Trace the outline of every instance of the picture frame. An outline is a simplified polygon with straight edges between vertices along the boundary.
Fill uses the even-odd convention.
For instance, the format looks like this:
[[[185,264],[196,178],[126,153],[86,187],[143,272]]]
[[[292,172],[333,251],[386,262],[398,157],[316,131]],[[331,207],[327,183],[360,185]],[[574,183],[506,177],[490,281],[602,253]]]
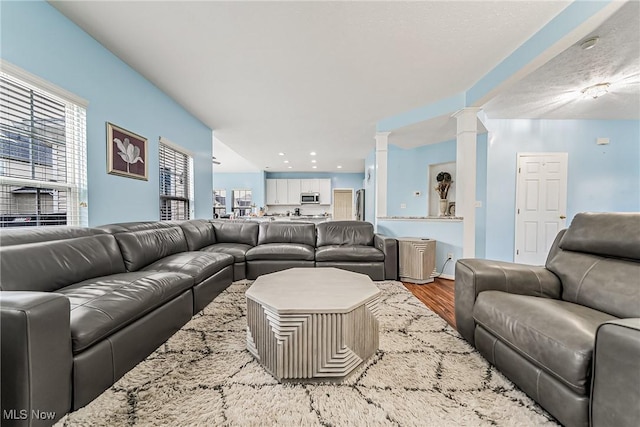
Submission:
[[[455,202],[449,202],[447,212],[447,216],[450,216],[455,217]]]
[[[142,180],[148,181],[148,166],[147,157],[148,149],[147,138],[139,135],[108,122],[106,123],[107,137],[107,172],[110,174]]]

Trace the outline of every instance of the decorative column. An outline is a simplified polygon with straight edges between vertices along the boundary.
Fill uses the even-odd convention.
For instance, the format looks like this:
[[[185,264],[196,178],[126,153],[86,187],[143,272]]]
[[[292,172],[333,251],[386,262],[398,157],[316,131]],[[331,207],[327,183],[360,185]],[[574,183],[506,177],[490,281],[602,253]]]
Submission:
[[[475,258],[475,210],[476,188],[476,159],[477,137],[477,115],[479,108],[468,107],[458,111],[452,117],[457,119],[456,172],[456,216],[463,217],[463,258]]]
[[[391,132],[377,132],[375,137],[376,143],[376,154],[375,158],[376,162],[375,189],[376,204],[375,207],[375,221],[377,226],[377,218],[383,216],[387,216],[387,182],[388,176],[387,169],[388,147],[388,137]]]

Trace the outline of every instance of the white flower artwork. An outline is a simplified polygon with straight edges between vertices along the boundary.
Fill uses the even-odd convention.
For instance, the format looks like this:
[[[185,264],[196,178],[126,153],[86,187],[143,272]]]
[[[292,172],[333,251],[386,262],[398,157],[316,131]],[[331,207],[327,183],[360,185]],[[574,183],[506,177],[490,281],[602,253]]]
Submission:
[[[144,137],[107,122],[107,173],[136,179],[148,180],[147,159],[147,139]]]
[[[129,138],[124,138],[124,141],[122,141],[118,138],[114,138],[113,142],[114,141],[120,151],[117,154],[123,159],[127,166],[127,172],[130,172],[130,165],[139,162],[144,163],[143,159],[140,156],[140,148],[130,143]]]

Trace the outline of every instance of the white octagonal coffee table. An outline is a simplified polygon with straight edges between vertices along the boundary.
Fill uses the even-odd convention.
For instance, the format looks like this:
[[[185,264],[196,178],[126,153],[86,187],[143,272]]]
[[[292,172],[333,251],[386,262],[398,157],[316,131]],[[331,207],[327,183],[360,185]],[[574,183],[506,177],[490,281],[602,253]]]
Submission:
[[[379,325],[376,317],[381,293],[368,276],[335,268],[294,268],[260,276],[247,291],[247,349],[278,380],[320,379],[342,379],[375,353],[379,344]]]

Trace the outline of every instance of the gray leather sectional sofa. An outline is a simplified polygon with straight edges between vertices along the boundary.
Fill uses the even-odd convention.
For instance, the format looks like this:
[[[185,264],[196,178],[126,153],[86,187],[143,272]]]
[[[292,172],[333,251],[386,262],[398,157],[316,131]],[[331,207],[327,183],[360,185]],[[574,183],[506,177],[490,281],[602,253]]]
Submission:
[[[337,266],[369,274],[374,280],[397,279],[397,247],[395,239],[375,235],[371,224],[353,221],[335,222],[322,227],[309,223],[270,223],[195,220],[182,222],[158,222],[113,224],[95,228],[63,227],[0,230],[0,281],[1,387],[2,425],[50,425],[53,419],[36,420],[30,411],[55,412],[55,419],[90,402],[164,342],[235,280],[246,278],[254,279],[259,275],[292,267]],[[324,243],[331,243],[332,257],[316,263],[317,256],[323,252]]]
[[[640,426],[640,213],[586,213],[576,215],[569,228],[560,232],[552,246],[544,267],[475,259],[461,259],[456,263],[455,306],[457,328],[464,338],[473,345],[495,366],[562,423],[567,426]]]

